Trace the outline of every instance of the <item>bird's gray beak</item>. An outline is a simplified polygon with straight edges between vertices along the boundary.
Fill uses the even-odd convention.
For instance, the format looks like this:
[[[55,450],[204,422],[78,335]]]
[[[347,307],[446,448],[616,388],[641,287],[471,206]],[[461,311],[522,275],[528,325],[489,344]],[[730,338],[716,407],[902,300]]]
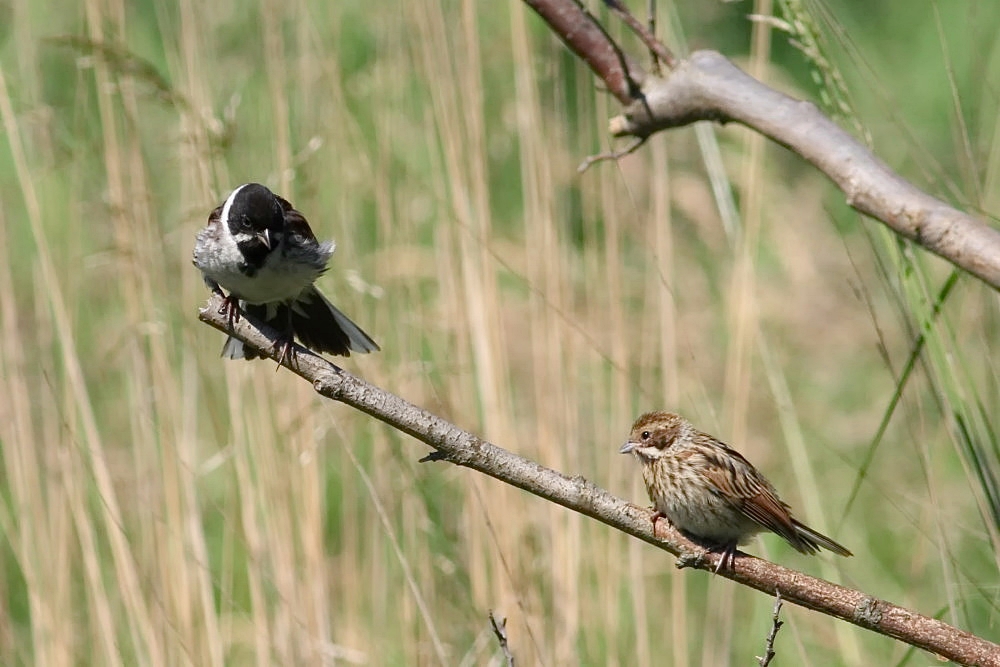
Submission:
[[[272,241],[271,234],[269,229],[264,229],[263,231],[257,232],[256,236],[265,246],[269,251],[272,247]]]
[[[622,445],[619,451],[620,454],[628,454],[632,452],[637,446],[635,442],[628,441]]]

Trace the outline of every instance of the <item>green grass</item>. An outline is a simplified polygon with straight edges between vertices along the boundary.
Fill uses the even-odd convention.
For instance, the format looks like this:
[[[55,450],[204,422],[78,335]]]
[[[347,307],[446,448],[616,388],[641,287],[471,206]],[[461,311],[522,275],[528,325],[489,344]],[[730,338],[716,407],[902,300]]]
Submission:
[[[1000,533],[987,489],[997,470],[997,300],[994,292],[962,276],[934,314],[950,268],[853,215],[825,180],[793,157],[738,128],[712,129],[723,162],[707,163],[691,128],[663,134],[632,158],[576,175],[579,160],[608,146],[603,129],[616,106],[519,3],[267,1],[256,6],[147,3],[46,5],[13,1],[14,29],[0,29],[0,119],[0,523],[1,663],[6,664],[485,664],[500,657],[485,616],[490,608],[507,617],[512,646],[522,664],[751,664],[769,628],[772,600],[702,573],[677,572],[666,554],[467,470],[418,462],[424,447],[341,405],[329,404],[272,363],[227,364],[217,357],[223,338],[195,318],[208,293],[189,259],[195,232],[229,189],[252,178],[286,195],[339,250],[320,286],[380,342],[383,353],[344,361],[349,370],[509,449],[644,504],[638,470],[616,451],[636,413],[672,408],[748,453],[807,521],[853,549],[855,559],[806,559],[767,536],[748,550],[991,636],[999,620],[995,586]],[[869,128],[879,153],[920,185],[973,210],[997,211],[996,49],[1000,10],[972,0],[936,5],[897,1],[873,20],[855,3],[805,4],[824,40],[825,72],[842,74],[853,122]],[[771,54],[750,46],[747,6],[722,3],[686,8],[682,23],[660,22],[695,45],[718,47],[778,86],[818,100],[812,59],[775,32]],[[924,664],[927,656],[811,612],[786,606],[777,651],[788,664]],[[926,343],[877,451],[869,448],[918,334]],[[740,219],[722,220],[709,178],[731,186]],[[849,513],[843,510],[865,459],[871,460]]]

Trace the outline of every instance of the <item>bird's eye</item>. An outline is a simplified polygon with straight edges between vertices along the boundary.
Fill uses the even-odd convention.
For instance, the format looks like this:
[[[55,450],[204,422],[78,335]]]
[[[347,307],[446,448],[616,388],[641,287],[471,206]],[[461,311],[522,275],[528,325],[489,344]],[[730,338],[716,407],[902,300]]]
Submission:
[[[641,439],[643,440],[647,440],[651,437],[651,433],[648,431],[643,431],[641,434]]]

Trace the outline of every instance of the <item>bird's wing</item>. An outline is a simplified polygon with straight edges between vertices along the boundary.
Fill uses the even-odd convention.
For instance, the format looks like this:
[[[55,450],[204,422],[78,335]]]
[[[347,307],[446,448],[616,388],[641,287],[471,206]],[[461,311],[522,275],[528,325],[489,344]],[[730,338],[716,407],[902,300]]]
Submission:
[[[808,545],[803,542],[793,521],[788,507],[777,495],[774,489],[742,455],[722,443],[715,441],[717,445],[723,448],[725,455],[717,455],[706,461],[704,475],[719,495],[730,500],[744,516],[784,538],[795,548],[806,553],[811,553]]]

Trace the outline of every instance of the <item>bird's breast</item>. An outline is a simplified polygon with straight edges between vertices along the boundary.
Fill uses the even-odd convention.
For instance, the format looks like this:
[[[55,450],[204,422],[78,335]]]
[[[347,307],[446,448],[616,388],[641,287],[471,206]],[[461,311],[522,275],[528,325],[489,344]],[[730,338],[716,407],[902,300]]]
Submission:
[[[323,273],[330,255],[325,245],[315,246],[296,252],[287,252],[283,245],[276,248],[259,263],[248,263],[246,258],[234,242],[202,243],[200,238],[195,250],[194,264],[208,277],[239,298],[251,304],[259,304],[286,301],[294,299]]]
[[[729,501],[718,494],[701,475],[696,466],[687,465],[685,461],[674,457],[664,457],[644,466],[643,474],[646,487],[655,508],[669,519],[674,526],[689,534],[715,542],[724,543],[735,540],[741,542],[760,530],[759,526],[750,521]]]

